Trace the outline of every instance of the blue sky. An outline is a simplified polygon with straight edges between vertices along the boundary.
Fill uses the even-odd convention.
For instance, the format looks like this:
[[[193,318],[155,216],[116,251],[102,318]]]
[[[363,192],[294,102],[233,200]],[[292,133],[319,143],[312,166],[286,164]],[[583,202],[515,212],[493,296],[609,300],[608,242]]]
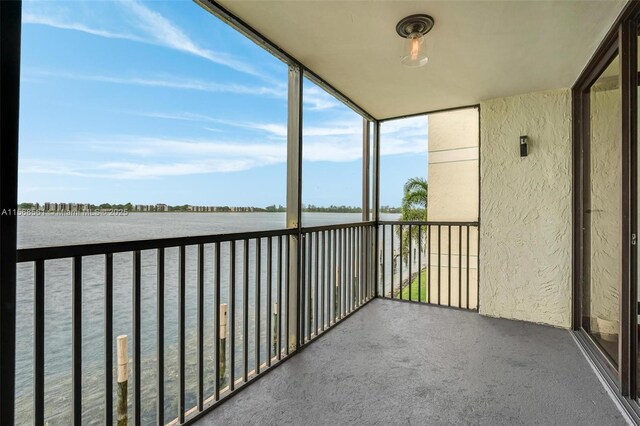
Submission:
[[[26,1],[23,8],[23,21],[19,201],[113,202],[254,206],[286,203],[286,118],[287,66],[189,0],[179,1]],[[360,205],[361,147],[362,118],[309,81],[305,81],[303,120],[303,203],[319,205]],[[382,124],[381,204],[399,205],[404,181],[411,176],[427,176],[427,121],[425,117]]]

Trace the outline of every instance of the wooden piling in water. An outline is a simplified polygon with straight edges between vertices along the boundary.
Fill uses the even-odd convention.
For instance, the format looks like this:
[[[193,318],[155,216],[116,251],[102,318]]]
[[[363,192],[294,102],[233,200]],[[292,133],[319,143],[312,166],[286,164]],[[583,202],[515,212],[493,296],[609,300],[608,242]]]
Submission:
[[[269,354],[270,359],[271,358],[277,354],[278,334],[278,304],[274,302],[273,307],[273,320],[272,325],[273,323],[272,342],[272,350],[273,352]]]
[[[117,382],[118,386],[117,391],[117,426],[126,426],[128,422],[127,410],[128,388],[128,350],[127,335],[121,335],[117,337]]]
[[[220,308],[219,329],[219,334],[220,338],[219,343],[219,362],[218,375],[221,388],[225,386],[226,364],[226,339],[227,317],[227,304],[221,304]]]

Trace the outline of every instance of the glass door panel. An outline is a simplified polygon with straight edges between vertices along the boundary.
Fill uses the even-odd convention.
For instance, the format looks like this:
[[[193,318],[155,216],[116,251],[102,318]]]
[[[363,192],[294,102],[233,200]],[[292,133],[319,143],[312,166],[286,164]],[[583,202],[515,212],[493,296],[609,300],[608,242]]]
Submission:
[[[622,192],[621,99],[619,83],[619,61],[617,56],[610,64],[591,87],[588,94],[590,109],[589,123],[588,162],[585,166],[589,174],[585,194],[584,224],[585,228],[585,285],[583,295],[583,327],[616,367],[618,363],[620,317],[621,249],[621,196]]]

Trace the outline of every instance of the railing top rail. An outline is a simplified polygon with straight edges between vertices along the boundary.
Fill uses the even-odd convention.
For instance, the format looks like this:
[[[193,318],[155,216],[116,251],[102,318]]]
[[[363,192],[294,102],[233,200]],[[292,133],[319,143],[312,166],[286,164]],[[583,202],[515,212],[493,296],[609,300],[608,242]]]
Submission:
[[[208,235],[124,241],[61,246],[39,247],[19,249],[17,253],[17,262],[21,263],[42,260],[47,260],[107,254],[146,250],[222,242],[237,241],[247,239],[264,238],[272,236],[295,235],[299,231],[295,228],[285,229],[231,233],[227,233]],[[302,233],[314,232],[363,226],[375,226],[374,220],[369,222],[363,222],[305,227],[301,229]]]
[[[26,248],[17,250],[17,263],[41,260],[69,258],[79,256],[87,256],[155,249],[221,242],[225,242],[285,235],[293,235],[297,234],[297,229],[281,229],[277,230],[257,231],[195,236],[177,237],[100,243],[60,246]]]
[[[357,222],[337,224],[327,225],[323,225],[306,227],[302,227],[301,230],[302,233],[306,233],[339,229],[358,227],[375,226],[377,222],[373,221],[364,221],[362,222]]]
[[[436,225],[445,226],[478,226],[480,222],[476,221],[428,221],[390,221],[379,221],[378,223],[381,225],[431,225],[438,226]]]

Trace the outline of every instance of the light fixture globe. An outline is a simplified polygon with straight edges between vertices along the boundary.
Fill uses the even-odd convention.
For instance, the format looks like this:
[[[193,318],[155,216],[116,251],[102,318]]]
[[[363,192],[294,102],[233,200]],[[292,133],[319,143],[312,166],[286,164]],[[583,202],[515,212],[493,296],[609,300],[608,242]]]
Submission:
[[[426,54],[424,39],[424,35],[428,33],[433,28],[434,20],[431,16],[423,14],[418,14],[404,17],[396,26],[396,30],[398,35],[406,39],[403,45],[403,52],[401,58],[401,64],[411,68],[424,66],[428,61]]]

